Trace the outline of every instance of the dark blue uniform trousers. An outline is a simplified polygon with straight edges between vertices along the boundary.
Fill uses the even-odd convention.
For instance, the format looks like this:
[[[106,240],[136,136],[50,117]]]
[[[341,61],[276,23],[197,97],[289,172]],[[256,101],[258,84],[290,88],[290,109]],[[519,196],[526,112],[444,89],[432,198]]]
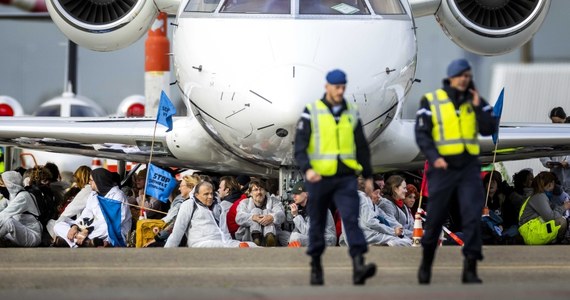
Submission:
[[[346,235],[350,256],[353,257],[366,253],[368,248],[363,233],[358,224],[359,210],[359,198],[357,192],[357,178],[353,175],[345,175],[341,176],[323,177],[319,182],[315,183],[306,182],[308,197],[307,211],[310,219],[308,255],[313,256],[321,256],[325,249],[325,241],[324,236],[327,219],[327,211],[330,201],[334,202],[340,213]]]
[[[448,168],[447,170],[431,168],[427,172],[429,197],[427,208],[426,230],[421,242],[423,247],[427,249],[436,249],[443,224],[448,216],[448,210],[450,201],[458,201],[462,222],[462,228],[464,236],[464,245],[462,250],[465,257],[480,260],[482,259],[481,221],[482,209],[484,205],[484,190],[480,174],[480,162],[475,159],[460,169],[454,169]],[[457,199],[455,199],[454,191],[457,191]]]

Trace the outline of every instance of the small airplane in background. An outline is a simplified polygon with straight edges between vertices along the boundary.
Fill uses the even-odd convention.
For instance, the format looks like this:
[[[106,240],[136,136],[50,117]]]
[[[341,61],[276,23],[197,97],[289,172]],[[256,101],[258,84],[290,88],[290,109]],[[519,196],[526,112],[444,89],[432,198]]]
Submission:
[[[371,151],[375,172],[393,168],[413,168],[422,166],[424,159],[415,143],[412,120],[401,119],[402,109],[406,96],[416,80],[415,76],[417,47],[415,18],[434,15],[445,33],[462,48],[481,55],[498,55],[514,50],[532,38],[546,17],[551,0],[466,1],[462,0],[182,0],[82,1],[50,0],[46,2],[51,17],[61,31],[79,45],[96,51],[113,51],[130,45],[145,33],[160,11],[175,15],[172,56],[177,84],[189,115],[175,117],[173,131],[155,130],[155,120],[151,118],[15,119],[0,119],[0,143],[37,149],[147,163],[153,146],[153,163],[232,174],[243,173],[286,180],[297,175],[292,150],[295,126],[304,106],[322,96],[325,73],[332,69],[341,68],[349,75],[345,99],[357,104]],[[570,151],[570,131],[563,126],[519,124],[501,126],[499,150],[510,149],[497,156],[498,161],[536,157]],[[490,162],[494,148],[491,139],[482,139],[482,159]]]

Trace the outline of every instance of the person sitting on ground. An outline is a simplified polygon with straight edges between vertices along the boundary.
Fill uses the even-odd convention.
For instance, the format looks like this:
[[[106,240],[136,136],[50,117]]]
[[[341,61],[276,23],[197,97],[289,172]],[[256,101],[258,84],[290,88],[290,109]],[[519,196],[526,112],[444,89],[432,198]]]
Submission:
[[[39,245],[42,240],[42,225],[35,216],[39,216],[39,210],[31,194],[24,190],[22,176],[17,171],[7,171],[1,174],[0,185],[6,187],[9,192],[9,199],[3,197],[0,201],[0,245],[4,239],[17,246],[24,247],[34,247]]]
[[[392,175],[387,180],[383,192],[384,197],[378,205],[388,216],[394,219],[404,228],[404,236],[412,239],[414,218],[409,217],[406,212],[403,201],[406,196],[406,183],[403,177],[396,175]]]
[[[218,191],[218,195],[221,201],[220,205],[223,211],[227,213],[233,204],[243,196],[240,190],[240,186],[237,182],[234,177],[230,176],[224,176],[220,178],[220,182]]]
[[[53,228],[57,236],[54,242],[54,246],[59,247],[65,247],[66,243],[70,247],[89,247],[109,245],[110,242],[107,223],[103,215],[97,196],[116,200],[121,202],[121,235],[125,242],[131,227],[131,214],[127,204],[127,199],[114,180],[112,173],[103,168],[99,168],[92,171],[89,180],[92,191],[87,200],[85,208],[77,219],[71,224],[64,222],[57,222]]]
[[[208,182],[201,182],[196,185],[193,193],[188,201],[184,201],[181,205],[176,219],[172,233],[166,241],[165,248],[179,247],[184,234],[188,239],[187,247],[203,247],[207,248],[214,247],[255,247],[255,243],[242,242],[231,239],[229,233],[226,229],[224,218],[221,218],[221,208],[218,204],[214,202],[213,185]]]
[[[195,186],[200,182],[200,177],[196,175],[185,175],[179,184],[179,188],[180,194],[172,201],[171,206],[166,216],[161,220],[165,222],[165,225],[163,229],[159,231],[155,238],[154,242],[152,242],[145,247],[164,247],[166,241],[172,232],[174,227],[175,222],[180,209],[182,203],[189,199],[194,191]]]
[[[252,241],[259,246],[264,245],[270,247],[277,246],[277,239],[281,232],[281,225],[285,220],[285,216],[284,209],[281,202],[278,198],[272,196],[268,196],[266,191],[265,184],[258,180],[252,180],[249,184],[249,193],[250,197],[240,202],[237,209],[236,222],[240,227],[236,233],[236,238],[242,241]],[[288,242],[284,241],[285,245]]]
[[[518,228],[520,210],[524,202],[533,194],[532,183],[534,177],[531,169],[523,169],[513,175],[514,190],[510,194],[502,205],[501,212],[505,228],[509,228],[515,226]]]
[[[239,198],[236,200],[234,202],[228,210],[227,214],[226,219],[227,226],[232,238],[236,238],[235,235],[240,226],[236,223],[237,209],[241,201],[242,201],[248,197],[247,191],[248,193],[249,187],[250,177],[245,175],[240,175],[236,177],[236,181],[239,186],[239,190],[241,194]]]
[[[562,206],[558,206],[553,209],[551,208],[549,200],[552,196],[552,192],[555,186],[556,176],[549,172],[540,172],[533,180],[532,186],[533,188],[533,195],[524,202],[521,209],[519,217],[519,231],[524,240],[525,244],[534,245],[542,245],[549,244],[564,237],[568,227],[568,220],[562,215],[564,211],[570,209],[570,201],[566,201]]]
[[[289,246],[300,246],[304,247],[308,246],[309,240],[309,218],[307,212],[307,205],[309,196],[305,188],[303,181],[298,181],[293,187],[291,192],[293,196],[293,203],[290,204],[290,209],[293,219],[294,227],[289,239]],[[327,212],[327,219],[325,231],[325,240],[326,246],[335,246],[337,242],[334,219],[329,209]]]
[[[168,210],[168,204],[148,195],[144,195],[145,191],[146,180],[147,174],[147,169],[143,169],[137,173],[136,186],[138,193],[136,200],[139,206],[149,209],[144,211],[147,219],[159,219],[163,218],[166,214]]]
[[[65,208],[58,218],[57,220],[50,220],[47,224],[47,230],[54,239],[56,235],[53,229],[57,222],[66,222],[71,226],[83,210],[92,191],[89,181],[91,173],[91,168],[84,165],[77,168],[73,175],[74,182],[71,188],[77,188],[81,190],[74,196],[69,204]]]
[[[58,206],[63,203],[65,191],[71,186],[66,182],[62,181],[62,177],[58,167],[55,163],[47,162],[43,167],[47,169],[51,172],[51,177],[48,185],[52,192]]]
[[[391,218],[382,210],[378,206],[381,200],[381,189],[376,182],[373,185],[373,190],[368,196],[365,192],[364,178],[361,175],[358,179],[359,211],[359,217],[358,221],[359,226],[362,230],[366,240],[369,245],[382,246],[411,246],[411,240],[403,236],[403,228],[395,219]],[[339,245],[343,246],[347,246],[346,237],[343,229],[339,241]]]
[[[403,201],[404,203],[404,207],[406,208],[406,212],[411,220],[415,220],[414,218],[416,211],[414,207],[416,201],[419,197],[419,193],[416,187],[412,184],[407,184],[406,189],[406,196]],[[412,225],[412,231],[413,229],[413,223]]]

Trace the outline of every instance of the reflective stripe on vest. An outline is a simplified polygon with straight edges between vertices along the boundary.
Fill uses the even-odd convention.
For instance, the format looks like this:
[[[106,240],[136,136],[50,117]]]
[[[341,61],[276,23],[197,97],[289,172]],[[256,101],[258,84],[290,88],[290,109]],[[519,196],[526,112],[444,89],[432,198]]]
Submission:
[[[478,142],[476,116],[473,108],[470,102],[466,102],[460,105],[459,112],[456,111],[455,106],[443,89],[439,89],[434,93],[428,93],[424,95],[429,103],[432,114],[432,122],[433,124],[432,135],[439,154],[444,156],[461,154],[465,151],[472,155],[478,155],[480,151]]]
[[[347,110],[343,111],[337,124],[332,113],[322,100],[317,100],[316,102],[308,104],[307,108],[311,116],[311,135],[308,150],[311,165],[314,170],[321,175],[326,176],[331,176],[337,173],[339,159],[348,167],[357,171],[362,171],[362,166],[357,162],[356,155],[356,146],[354,140],[354,130],[358,122],[358,112],[356,106],[351,104],[347,103]]]

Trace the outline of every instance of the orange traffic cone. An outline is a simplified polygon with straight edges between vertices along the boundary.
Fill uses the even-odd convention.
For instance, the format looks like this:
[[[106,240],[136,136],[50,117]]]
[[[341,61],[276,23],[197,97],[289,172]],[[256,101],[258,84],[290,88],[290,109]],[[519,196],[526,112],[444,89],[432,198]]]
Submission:
[[[412,238],[413,242],[412,246],[415,247],[419,247],[421,244],[421,239],[423,236],[423,232],[422,221],[421,217],[419,213],[418,212],[415,216],[414,226],[413,230],[413,234]]]
[[[489,216],[489,208],[486,206],[485,206],[482,211],[482,216]]]
[[[289,242],[288,247],[293,248],[300,248],[301,246],[301,245],[300,241],[296,240]]]
[[[240,248],[249,248],[249,244],[246,242],[240,242],[239,247]]]

